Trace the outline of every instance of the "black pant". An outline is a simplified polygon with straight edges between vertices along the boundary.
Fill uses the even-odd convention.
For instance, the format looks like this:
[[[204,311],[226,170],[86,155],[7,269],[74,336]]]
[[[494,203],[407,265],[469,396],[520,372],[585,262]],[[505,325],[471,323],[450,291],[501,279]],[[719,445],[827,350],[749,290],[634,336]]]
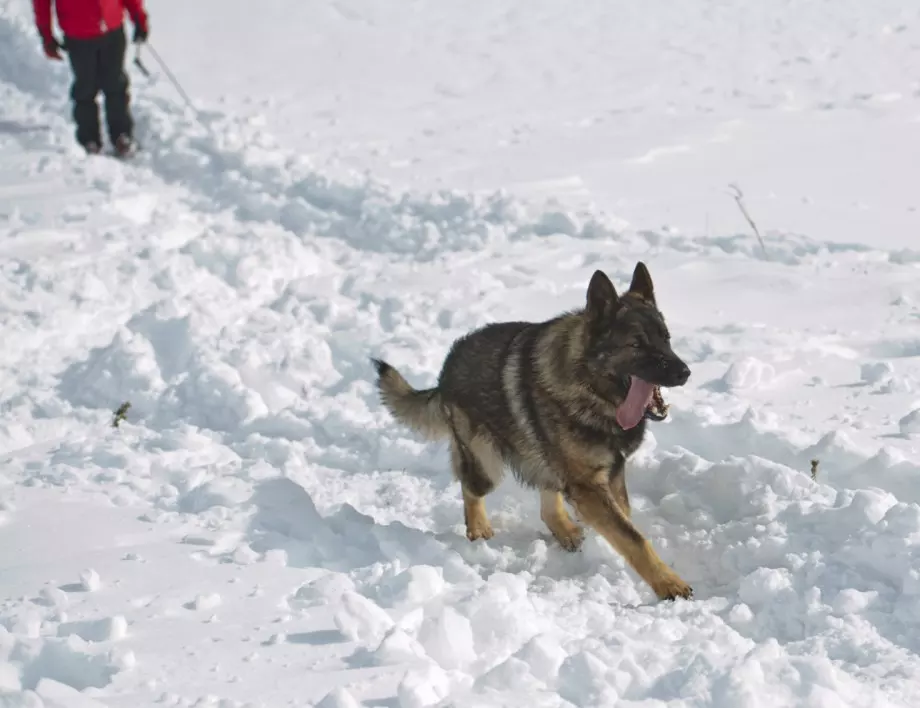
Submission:
[[[133,121],[129,106],[129,79],[124,67],[127,41],[123,26],[101,36],[90,39],[65,38],[65,45],[74,75],[71,93],[77,140],[83,147],[92,141],[101,146],[99,109],[96,98],[100,91],[104,94],[106,119],[109,137],[113,145],[120,135],[133,136]]]

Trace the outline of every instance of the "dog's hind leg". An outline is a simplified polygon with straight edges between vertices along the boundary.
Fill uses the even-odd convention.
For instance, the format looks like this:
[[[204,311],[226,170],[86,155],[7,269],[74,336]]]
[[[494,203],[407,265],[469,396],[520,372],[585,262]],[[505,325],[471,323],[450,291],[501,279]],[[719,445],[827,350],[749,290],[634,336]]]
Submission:
[[[485,509],[484,497],[475,496],[468,488],[461,483],[464,503],[464,516],[467,532],[467,538],[471,541],[482,539],[487,540],[493,538],[494,532]]]
[[[468,540],[491,539],[494,533],[486,512],[484,497],[493,490],[501,475],[502,467],[501,459],[490,443],[480,439],[462,440],[455,433],[451,442],[451,456],[454,475],[460,482],[463,496],[465,521]]]
[[[565,550],[576,551],[581,546],[584,536],[583,529],[572,521],[565,508],[562,494],[555,491],[541,490],[541,517],[556,539]]]
[[[692,594],[692,588],[663,562],[651,545],[642,535],[616,502],[605,473],[594,480],[571,484],[567,490],[570,499],[584,522],[594,528],[618,551],[645,582],[649,584],[660,599],[689,598]]]

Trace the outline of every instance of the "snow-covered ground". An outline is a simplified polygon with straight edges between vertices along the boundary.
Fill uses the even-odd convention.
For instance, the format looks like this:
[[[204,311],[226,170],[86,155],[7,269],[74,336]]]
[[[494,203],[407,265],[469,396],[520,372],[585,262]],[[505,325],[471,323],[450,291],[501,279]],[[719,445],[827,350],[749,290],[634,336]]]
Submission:
[[[67,69],[42,57],[26,1],[0,0],[0,701],[1,707],[300,706],[343,708],[634,706],[643,708],[906,707],[920,705],[920,48],[920,5],[892,0],[621,2],[421,3],[165,0],[151,3],[152,41],[202,111],[193,115],[148,54],[153,83],[131,68],[142,153],[133,164],[83,156],[71,140]],[[693,600],[661,604],[609,546],[591,533],[577,555],[560,550],[539,518],[537,497],[508,481],[487,500],[496,535],[488,542],[465,540],[460,496],[443,447],[423,444],[391,420],[376,399],[368,356],[385,356],[420,386],[433,382],[450,341],[476,325],[503,319],[543,319],[582,302],[590,273],[602,267],[622,288],[639,258],[649,265],[677,350],[693,367],[689,385],[668,393],[672,418],[655,426],[628,475],[636,523],[695,590]],[[764,254],[727,186],[735,182],[766,241]],[[113,428],[113,412],[127,401],[126,421]]]

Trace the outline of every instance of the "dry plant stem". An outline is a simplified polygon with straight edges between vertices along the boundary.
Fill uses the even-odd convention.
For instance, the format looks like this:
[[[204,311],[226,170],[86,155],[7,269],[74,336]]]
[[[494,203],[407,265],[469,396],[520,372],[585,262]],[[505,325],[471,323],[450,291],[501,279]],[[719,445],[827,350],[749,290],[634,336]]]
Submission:
[[[737,185],[733,184],[729,186],[733,191],[735,200],[744,217],[751,227],[761,246],[765,258],[767,257],[767,253],[764,242],[757,226],[748,212],[743,202],[743,193]]]

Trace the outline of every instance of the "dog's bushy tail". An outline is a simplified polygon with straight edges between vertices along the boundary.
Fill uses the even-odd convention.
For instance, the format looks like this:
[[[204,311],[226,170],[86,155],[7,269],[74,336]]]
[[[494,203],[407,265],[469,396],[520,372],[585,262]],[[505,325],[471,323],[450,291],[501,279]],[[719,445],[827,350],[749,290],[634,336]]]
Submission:
[[[378,373],[377,386],[383,404],[395,419],[430,440],[437,440],[449,434],[450,429],[443,406],[440,391],[436,388],[420,390],[414,389],[398,371],[387,363],[379,359],[371,359]]]

